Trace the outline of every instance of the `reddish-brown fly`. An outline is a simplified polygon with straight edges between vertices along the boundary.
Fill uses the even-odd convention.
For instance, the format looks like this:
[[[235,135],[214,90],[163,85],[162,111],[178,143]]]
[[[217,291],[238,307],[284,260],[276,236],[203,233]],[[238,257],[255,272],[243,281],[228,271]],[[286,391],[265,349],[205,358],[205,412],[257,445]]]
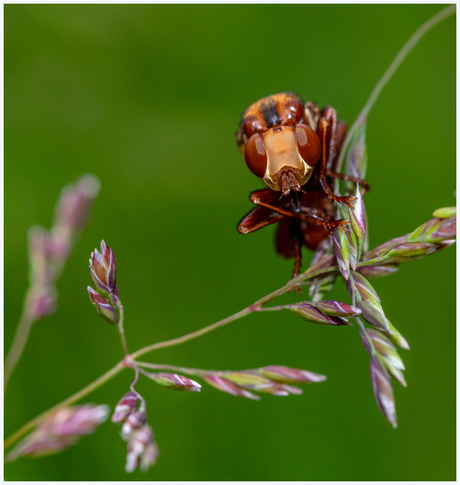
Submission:
[[[339,178],[359,183],[368,188],[365,181],[344,175],[336,172],[337,161],[347,128],[345,122],[337,122],[336,110],[328,106],[321,111],[315,103],[302,101],[296,93],[286,92],[265,97],[250,105],[243,113],[236,136],[238,145],[251,172],[263,180],[268,187],[251,193],[249,200],[257,206],[242,219],[237,227],[238,233],[245,234],[277,222],[276,245],[278,253],[287,258],[295,258],[293,277],[299,274],[301,263],[301,249],[303,245],[314,251],[336,226],[343,230],[349,222],[342,219],[335,220],[332,201],[343,203],[352,208],[355,196],[338,196],[333,192],[335,179]]]

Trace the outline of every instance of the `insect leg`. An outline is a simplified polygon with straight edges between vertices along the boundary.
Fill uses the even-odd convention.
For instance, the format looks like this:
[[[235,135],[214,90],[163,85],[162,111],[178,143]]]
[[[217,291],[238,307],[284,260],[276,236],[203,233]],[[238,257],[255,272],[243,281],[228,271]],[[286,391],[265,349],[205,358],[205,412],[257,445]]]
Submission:
[[[338,155],[341,149],[347,130],[347,126],[345,122],[341,121],[337,123],[335,134],[335,141],[334,156],[327,159],[327,169],[325,174],[327,177],[336,178],[353,182],[360,184],[364,188],[363,195],[367,192],[370,188],[369,184],[363,179],[347,175],[337,172],[337,167]],[[333,188],[332,184],[329,185]]]
[[[301,263],[301,248],[302,244],[300,239],[296,238],[293,243],[293,248],[295,252],[295,260],[293,272],[291,280],[297,277],[300,273]],[[302,289],[300,285],[297,285],[290,290],[291,291],[296,291],[300,294],[302,293]]]
[[[276,234],[276,248],[278,253],[285,258],[295,258],[292,278],[296,277],[300,274],[301,262],[301,249],[303,244],[301,223],[295,219],[285,217],[278,226]],[[291,291],[295,290],[301,293],[301,286],[297,284]]]
[[[327,170],[326,171],[326,176],[340,179],[357,183],[361,185],[364,189],[363,192],[363,196],[370,188],[369,184],[363,179],[355,177],[350,176],[343,174]]]
[[[345,225],[350,223],[342,219],[334,221],[311,216],[301,212],[297,213],[289,209],[273,205],[275,192],[270,189],[263,189],[251,193],[250,198],[251,202],[257,205],[268,208],[277,213],[285,216],[292,217],[300,220],[304,220],[321,226],[331,230],[335,227],[339,227],[341,230],[345,230]]]
[[[335,150],[335,141],[337,120],[335,110],[332,108],[326,108],[323,112],[323,116],[319,122],[319,133],[322,144],[322,152],[319,175],[321,185],[330,200],[344,203],[351,208],[353,208],[353,202],[357,199],[353,196],[345,196],[343,197],[335,195],[329,186],[326,179],[328,162],[333,161],[336,155]],[[328,135],[329,137],[329,147],[328,144]]]
[[[301,240],[298,238],[296,238],[293,243],[294,247],[295,255],[295,262],[292,277],[293,278],[297,277],[300,273],[301,265]]]
[[[237,231],[241,234],[245,234],[253,232],[262,228],[268,225],[273,224],[278,222],[285,217],[284,215],[275,213],[270,209],[262,206],[258,206],[247,214],[239,223],[237,227]]]

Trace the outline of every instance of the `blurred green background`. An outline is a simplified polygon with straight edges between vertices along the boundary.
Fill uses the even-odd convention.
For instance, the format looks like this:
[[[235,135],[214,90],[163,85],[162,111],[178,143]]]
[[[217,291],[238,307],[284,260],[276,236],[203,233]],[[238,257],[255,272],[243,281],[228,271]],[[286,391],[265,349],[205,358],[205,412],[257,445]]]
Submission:
[[[104,237],[118,259],[118,283],[126,314],[126,332],[130,349],[183,335],[235,312],[286,283],[293,265],[274,254],[272,227],[244,237],[236,233],[236,224],[251,207],[247,195],[263,185],[247,169],[233,139],[241,113],[250,103],[269,94],[292,89],[305,99],[335,106],[340,118],[352,123],[375,85],[401,47],[422,23],[444,7],[440,5],[5,5],[5,137],[4,192],[5,348],[9,349],[27,285],[27,229],[33,224],[51,225],[53,208],[62,186],[91,171],[100,178],[102,186],[90,225],[79,241],[58,284],[59,310],[33,328],[26,351],[13,375],[5,399],[5,435],[98,377],[122,358],[117,331],[97,316],[87,296],[89,254]],[[137,387],[147,400],[149,419],[161,451],[157,465],[147,473],[124,473],[126,446],[118,436],[119,428],[109,422],[62,454],[40,459],[21,459],[5,467],[5,479],[14,480],[455,480],[455,250],[451,248],[429,258],[403,265],[393,277],[372,280],[388,317],[410,342],[411,351],[400,351],[406,365],[407,389],[394,382],[399,428],[394,431],[375,406],[369,378],[368,359],[355,326],[333,328],[310,324],[285,313],[255,314],[185,345],[149,354],[150,362],[224,370],[282,364],[327,374],[327,382],[304,387],[304,395],[284,398],[265,395],[259,403],[230,396],[204,385],[201,393],[175,393],[142,378]],[[369,182],[373,188],[366,197],[371,247],[409,232],[430,218],[434,209],[455,204],[455,17],[448,18],[427,35],[413,51],[384,90],[368,121]],[[127,390],[133,376],[127,370],[84,401],[114,405]],[[341,282],[330,295],[333,300],[350,301]],[[299,301],[294,293],[281,301]]]

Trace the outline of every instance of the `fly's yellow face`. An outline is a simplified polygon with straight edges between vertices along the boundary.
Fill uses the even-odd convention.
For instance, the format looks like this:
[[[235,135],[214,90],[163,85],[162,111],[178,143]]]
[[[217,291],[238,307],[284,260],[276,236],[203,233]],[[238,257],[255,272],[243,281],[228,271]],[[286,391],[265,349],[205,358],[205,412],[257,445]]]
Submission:
[[[318,136],[314,130],[304,122],[305,118],[305,105],[295,93],[281,93],[264,98],[249,106],[243,114],[239,130],[237,134],[237,140],[248,167],[254,174],[262,179],[267,186],[276,191],[282,191],[286,196],[291,190],[298,191],[310,180],[313,169],[321,155],[321,144]]]

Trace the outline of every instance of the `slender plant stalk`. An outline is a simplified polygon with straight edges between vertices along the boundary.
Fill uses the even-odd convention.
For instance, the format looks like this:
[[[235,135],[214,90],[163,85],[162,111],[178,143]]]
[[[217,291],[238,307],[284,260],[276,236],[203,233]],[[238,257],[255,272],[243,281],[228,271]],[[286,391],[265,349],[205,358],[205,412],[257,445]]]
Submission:
[[[57,411],[62,408],[66,407],[78,401],[100,387],[105,383],[113,378],[127,366],[125,362],[121,361],[108,371],[90,384],[73,395],[34,418],[22,427],[7,439],[5,440],[4,445],[5,450],[26,433]]]
[[[385,86],[406,57],[421,39],[434,27],[443,20],[456,12],[456,5],[450,5],[445,8],[429,19],[421,26],[415,32],[398,53],[384,74],[380,79],[376,85],[366,103],[353,124],[348,131],[344,141],[342,150],[339,159],[339,166],[342,166],[343,161],[346,150],[350,143],[354,135],[360,128],[364,124],[368,114]]]
[[[127,346],[126,339],[123,326],[124,320],[124,309],[120,302],[118,307],[119,309],[119,317],[118,328],[123,349],[125,356],[129,355],[128,347]]]
[[[4,374],[4,390],[5,390],[14,369],[22,354],[29,336],[31,328],[35,320],[29,317],[25,305],[22,314],[16,330],[12,344],[5,359]]]
[[[100,387],[116,375],[125,368],[136,366],[134,360],[142,355],[152,351],[181,344],[205,334],[236,320],[252,313],[267,309],[261,309],[261,305],[265,304],[288,291],[302,281],[320,275],[338,270],[337,265],[312,272],[307,271],[291,281],[286,285],[261,299],[248,307],[226,318],[212,324],[199,330],[175,339],[156,343],[145,347],[135,352],[127,357],[103,375],[84,388],[60,403],[30,421],[7,439],[4,441],[4,448],[7,449],[15,442],[35,426],[39,424],[50,415],[62,408],[70,405],[78,401]]]
[[[382,90],[409,53],[426,33],[443,20],[454,13],[456,10],[456,5],[450,5],[439,12],[428,20],[421,26],[417,30],[411,37],[399,52],[375,87],[365,105],[357,118],[366,118],[370,110],[379,96]]]
[[[146,362],[142,362],[136,361],[136,365],[141,368],[146,368],[154,370],[167,370],[175,372],[179,372],[191,375],[201,375],[205,373],[214,373],[218,371],[213,370],[208,370],[193,368],[182,367],[178,366],[158,364],[154,364]]]
[[[321,275],[338,270],[338,266],[333,266],[328,268],[323,269],[313,272],[308,271],[291,280],[288,284],[257,301],[248,307],[226,318],[199,330],[175,339],[157,343],[143,348],[131,354],[131,358],[135,359],[149,352],[162,348],[175,346],[201,336],[227,324],[252,313],[258,311],[263,311],[262,306],[295,287],[299,283],[306,279]]]
[[[141,366],[159,369],[161,367],[151,367],[156,365],[154,364],[146,365],[146,363],[140,363],[135,360],[139,357],[153,351],[178,345],[187,342],[250,314],[261,311],[277,311],[285,309],[284,305],[274,307],[262,308],[263,305],[286,293],[303,281],[327,274],[339,271],[339,266],[333,266],[314,271],[309,269],[297,277],[291,280],[284,286],[264,297],[242,310],[232,315],[199,330],[177,338],[153,344],[140,349],[132,354],[127,354],[124,360],[119,363],[99,378],[75,394],[33,419],[4,441],[4,449],[8,448],[26,433],[49,416],[60,409],[76,402],[100,387],[116,375],[125,368],[132,367]],[[366,266],[378,263],[381,264],[390,259],[388,256],[382,256],[369,261],[358,263],[358,267]],[[168,368],[172,370],[176,370],[186,372],[187,368],[183,368],[170,366],[161,366],[162,370]],[[358,322],[361,328],[363,322]],[[200,371],[200,369],[194,369],[194,371]]]

